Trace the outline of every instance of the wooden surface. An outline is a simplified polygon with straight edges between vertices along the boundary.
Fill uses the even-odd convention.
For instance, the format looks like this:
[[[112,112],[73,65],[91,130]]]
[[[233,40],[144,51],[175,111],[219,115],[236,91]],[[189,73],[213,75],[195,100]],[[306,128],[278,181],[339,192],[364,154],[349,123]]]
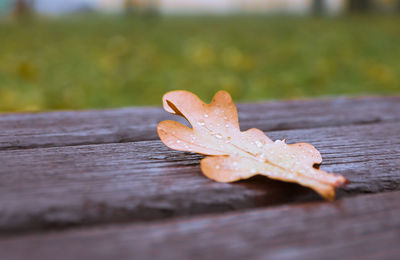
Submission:
[[[319,149],[323,157],[322,169],[342,174],[351,181],[350,185],[338,191],[338,201],[333,203],[324,202],[312,191],[297,185],[270,180],[262,176],[231,184],[216,183],[204,177],[199,168],[200,155],[169,150],[157,138],[155,130],[158,121],[174,118],[159,108],[133,108],[99,111],[58,112],[35,114],[0,114],[0,254],[10,259],[52,259],[61,249],[66,253],[56,259],[130,259],[156,258],[161,259],[215,258],[221,256],[228,259],[247,257],[263,259],[319,259],[323,256],[339,259],[392,259],[399,254],[400,232],[400,97],[367,97],[369,98],[291,101],[238,105],[242,131],[255,126],[264,131],[273,139],[286,139],[290,142],[310,142]]]
[[[67,259],[192,259],[344,259],[397,259],[400,254],[399,242],[400,238],[400,191],[389,193],[359,196],[330,203],[323,202],[284,206],[242,212],[149,224],[134,224],[88,228],[63,232],[54,232],[38,235],[29,235],[4,239],[0,244],[0,251],[12,259],[35,259],[52,260],[56,255],[58,260]]]
[[[129,142],[158,139],[156,129],[158,122],[167,119],[181,120],[176,117],[171,116],[160,108],[128,108],[115,110],[99,111],[57,112],[37,114],[8,114],[0,116],[0,149],[11,149],[78,145],[91,144]],[[258,104],[242,104],[238,106],[239,116],[242,130],[254,127],[266,131],[310,128],[332,126],[355,125],[398,121],[400,117],[400,97],[386,97],[382,98],[337,99],[329,100],[312,100],[277,102]]]

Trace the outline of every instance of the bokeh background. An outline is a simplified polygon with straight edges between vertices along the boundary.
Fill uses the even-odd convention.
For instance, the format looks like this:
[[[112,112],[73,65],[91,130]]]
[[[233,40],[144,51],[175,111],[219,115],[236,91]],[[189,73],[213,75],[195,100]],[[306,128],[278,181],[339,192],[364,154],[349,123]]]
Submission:
[[[193,92],[208,101],[217,90],[224,89],[230,92],[236,101],[253,102],[264,100],[336,96],[387,95],[400,94],[400,1],[394,0],[153,0],[0,0],[0,111],[41,111],[65,109],[105,108],[144,105],[160,105],[162,93],[177,89],[185,89]]]

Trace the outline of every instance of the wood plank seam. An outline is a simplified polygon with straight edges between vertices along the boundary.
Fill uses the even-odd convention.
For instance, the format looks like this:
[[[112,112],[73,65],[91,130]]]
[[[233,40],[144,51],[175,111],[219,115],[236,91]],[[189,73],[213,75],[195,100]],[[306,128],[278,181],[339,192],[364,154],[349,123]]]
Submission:
[[[153,141],[157,141],[160,139],[157,137],[154,138],[141,140],[127,140],[107,142],[101,142],[103,143],[95,142],[87,142],[71,144],[57,145],[40,145],[34,146],[36,145],[28,146],[4,146],[0,147],[0,151],[26,150],[35,149],[45,148],[60,147],[68,147],[97,145],[108,144],[116,144],[133,143]],[[374,123],[376,122],[368,123],[358,123],[342,125],[327,126],[323,126],[304,128],[289,129],[271,130],[265,130],[261,129],[265,134],[270,135],[270,133],[278,133],[284,131],[286,132],[289,131],[320,129],[329,128],[352,126],[374,126],[380,124],[391,123],[389,122],[384,122]],[[156,124],[154,128],[156,130]]]

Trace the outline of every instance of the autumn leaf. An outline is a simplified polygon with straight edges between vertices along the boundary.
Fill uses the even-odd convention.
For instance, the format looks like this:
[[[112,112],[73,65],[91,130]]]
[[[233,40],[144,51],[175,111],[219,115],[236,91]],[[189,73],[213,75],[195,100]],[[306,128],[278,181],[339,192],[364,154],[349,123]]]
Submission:
[[[335,187],[343,185],[348,181],[342,176],[326,172],[314,167],[322,162],[322,158],[318,150],[310,144],[304,143],[288,144],[283,140],[271,141],[261,130],[254,128],[241,132],[239,126],[237,110],[229,94],[225,91],[218,91],[210,104],[204,103],[195,95],[187,91],[174,91],[166,93],[163,97],[163,106],[166,111],[183,117],[191,124],[192,128],[170,120],[160,122],[157,129],[160,138],[165,145],[172,149],[210,155],[201,160],[201,170],[209,178],[219,182],[232,182],[249,178],[257,174],[264,175],[272,179],[301,184],[314,190],[327,200],[333,200],[335,196]]]

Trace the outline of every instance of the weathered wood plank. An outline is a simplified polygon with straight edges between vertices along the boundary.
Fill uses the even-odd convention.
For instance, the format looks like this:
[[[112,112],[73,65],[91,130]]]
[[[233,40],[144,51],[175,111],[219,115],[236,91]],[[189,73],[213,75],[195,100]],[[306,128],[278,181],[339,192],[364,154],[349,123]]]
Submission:
[[[0,240],[0,251],[5,259],[61,259],[220,259],[366,259],[398,259],[400,252],[400,191],[388,193],[359,196],[334,202],[318,202],[219,215],[160,223],[112,226],[26,236],[8,238]]]
[[[202,176],[198,165],[200,156],[192,154],[168,150],[160,141],[143,141],[134,143],[75,146],[0,151],[0,231],[20,231],[76,225],[156,219],[168,217],[203,213],[220,212],[275,204],[313,198],[315,194],[297,185],[271,181],[263,177],[231,184],[216,183]],[[323,169],[342,174],[353,182],[338,195],[343,196],[348,194],[400,190],[400,123],[383,123],[367,125],[318,128],[298,130],[277,131],[269,133],[272,139],[287,138],[289,142],[305,141],[314,144],[321,152],[324,158]]]
[[[157,139],[156,128],[157,123],[163,120],[173,118],[160,108],[129,108],[104,111],[92,111],[58,112],[34,114],[6,114],[0,115],[0,149],[10,149],[78,145],[87,144],[128,142],[142,140],[152,140]],[[314,100],[274,102],[259,104],[242,104],[238,106],[242,130],[255,127],[265,131],[348,125],[393,121],[400,120],[400,97],[372,97],[370,98],[359,98],[349,99],[341,98],[329,100]]]

